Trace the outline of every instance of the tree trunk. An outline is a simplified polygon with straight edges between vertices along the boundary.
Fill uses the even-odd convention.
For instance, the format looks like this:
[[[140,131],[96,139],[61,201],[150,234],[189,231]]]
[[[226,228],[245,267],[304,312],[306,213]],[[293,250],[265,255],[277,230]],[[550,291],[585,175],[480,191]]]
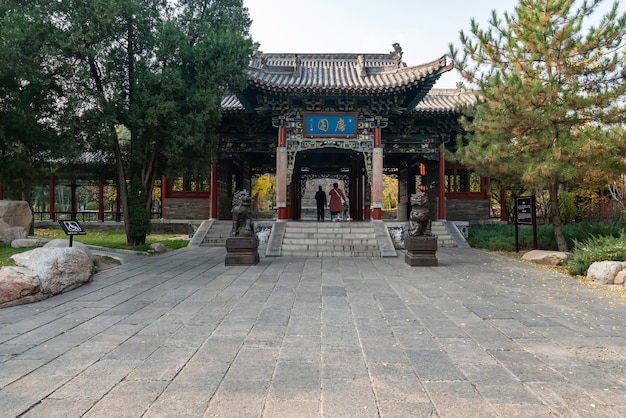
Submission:
[[[124,163],[120,145],[116,134],[115,127],[112,127],[113,135],[115,161],[118,186],[117,187],[122,208],[122,213],[124,224],[125,232],[128,241],[129,231],[129,216],[128,193]]]
[[[131,149],[130,166],[128,174],[128,197],[129,219],[129,227],[127,237],[127,245],[132,246],[145,245],[147,235],[150,231],[150,221],[145,202],[147,197],[148,192],[142,180],[142,167],[139,161],[141,157],[141,152],[139,145],[138,133],[136,127],[130,127]]]
[[[559,205],[558,202],[558,193],[559,187],[558,183],[553,183],[550,188],[550,205],[551,215],[550,219],[553,226],[555,239],[557,244],[558,250],[566,253],[569,249],[562,229]]]

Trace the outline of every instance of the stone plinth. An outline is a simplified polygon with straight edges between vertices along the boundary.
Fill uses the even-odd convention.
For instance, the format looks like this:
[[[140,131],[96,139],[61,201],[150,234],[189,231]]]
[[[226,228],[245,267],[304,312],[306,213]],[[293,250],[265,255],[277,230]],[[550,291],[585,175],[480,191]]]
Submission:
[[[436,236],[419,236],[415,237],[411,236],[406,236],[404,243],[406,251],[405,258],[405,262],[411,266],[438,266],[438,261],[436,257],[437,244],[437,240]]]
[[[235,237],[229,237],[226,241],[226,246],[227,254],[225,258],[225,266],[248,265],[257,265],[260,259],[258,249],[259,242],[256,236],[250,237],[244,237],[239,236]]]

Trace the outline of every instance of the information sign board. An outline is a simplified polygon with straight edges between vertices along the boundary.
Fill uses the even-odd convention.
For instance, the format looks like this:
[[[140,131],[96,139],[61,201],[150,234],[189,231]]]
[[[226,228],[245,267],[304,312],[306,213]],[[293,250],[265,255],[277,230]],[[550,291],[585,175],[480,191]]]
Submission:
[[[67,236],[79,235],[85,235],[86,232],[80,224],[75,220],[58,220],[59,224]]]
[[[532,197],[517,197],[517,223],[523,225],[534,225],[534,214],[533,201]]]

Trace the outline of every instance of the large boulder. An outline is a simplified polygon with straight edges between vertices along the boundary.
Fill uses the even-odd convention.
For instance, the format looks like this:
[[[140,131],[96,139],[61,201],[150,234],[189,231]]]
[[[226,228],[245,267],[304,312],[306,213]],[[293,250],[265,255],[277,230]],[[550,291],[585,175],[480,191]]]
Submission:
[[[9,246],[13,240],[27,237],[33,222],[33,215],[28,202],[22,201],[16,201],[0,200],[0,245]]]
[[[40,283],[35,273],[25,267],[12,266],[0,268],[0,307],[6,307],[29,303],[41,300],[46,297],[41,290]]]
[[[557,266],[561,264],[567,260],[568,254],[569,253],[556,251],[538,250],[533,250],[526,253],[522,256],[522,259],[533,262],[539,264],[553,266]]]
[[[13,255],[11,258],[16,265],[28,268],[38,276],[42,291],[47,296],[58,294],[75,288],[89,281],[93,264],[85,252],[76,247],[58,248],[48,248],[42,247],[26,252]]]
[[[602,261],[592,263],[588,269],[587,274],[587,281],[593,282],[605,285],[608,284],[614,284],[614,281],[619,272],[624,269],[624,263],[620,261]]]

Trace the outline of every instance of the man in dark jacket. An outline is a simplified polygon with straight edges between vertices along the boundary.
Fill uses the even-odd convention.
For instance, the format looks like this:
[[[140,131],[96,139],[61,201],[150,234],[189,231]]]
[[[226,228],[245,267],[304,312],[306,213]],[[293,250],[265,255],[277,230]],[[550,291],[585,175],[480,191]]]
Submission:
[[[326,193],[323,190],[321,185],[319,185],[319,190],[316,192],[315,197],[316,202],[317,206],[317,221],[324,221],[325,213],[325,209],[327,201]]]

